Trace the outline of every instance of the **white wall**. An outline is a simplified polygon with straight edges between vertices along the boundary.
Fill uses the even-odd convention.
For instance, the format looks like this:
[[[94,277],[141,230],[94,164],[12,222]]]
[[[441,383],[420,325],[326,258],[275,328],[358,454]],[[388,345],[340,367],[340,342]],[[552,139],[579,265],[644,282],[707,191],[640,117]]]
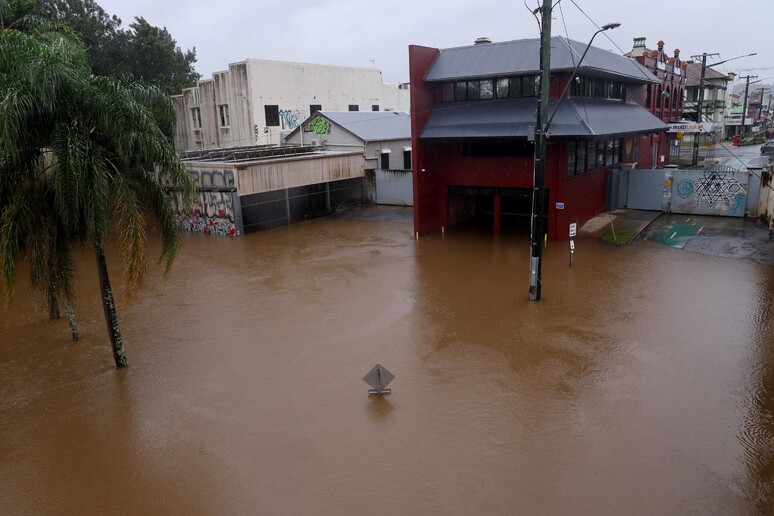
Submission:
[[[383,85],[381,70],[373,69],[252,59],[243,62],[231,64],[228,71],[214,73],[212,79],[200,81],[198,95],[202,113],[202,129],[195,132],[192,125],[189,101],[194,99],[192,94],[176,97],[178,112],[178,125],[176,133],[176,147],[180,151],[208,148],[269,144],[280,144],[282,135],[288,133],[309,116],[311,105],[320,105],[322,110],[347,111],[350,105],[358,105],[360,111],[371,111],[374,104],[381,110],[409,111],[409,90],[395,85]],[[280,113],[280,126],[268,126],[265,117],[265,105],[277,105]],[[231,120],[229,128],[220,127],[217,105],[228,103]]]

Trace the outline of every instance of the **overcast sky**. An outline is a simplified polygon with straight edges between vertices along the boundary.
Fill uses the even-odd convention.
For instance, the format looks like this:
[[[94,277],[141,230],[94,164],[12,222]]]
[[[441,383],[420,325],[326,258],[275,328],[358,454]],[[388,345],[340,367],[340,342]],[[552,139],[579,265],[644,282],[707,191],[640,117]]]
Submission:
[[[385,82],[408,82],[408,45],[415,44],[444,48],[472,44],[476,37],[487,36],[496,42],[540,36],[536,22],[522,0],[285,0],[96,0],[106,11],[121,18],[125,27],[137,16],[142,16],[156,26],[165,26],[183,49],[195,47],[197,52],[197,71],[206,79],[214,72],[227,69],[227,64],[253,58],[377,68],[382,69]],[[683,59],[704,52],[721,54],[708,60],[722,60],[756,51],[757,56],[736,60],[716,68],[722,72],[752,73],[762,79],[774,76],[774,52],[772,42],[772,28],[774,24],[774,0],[653,0],[642,2],[619,0],[553,0],[561,2],[554,10],[552,33],[586,42],[597,29],[594,25],[620,21],[621,27],[597,36],[593,45],[618,53],[631,50],[634,37],[646,36],[648,48],[655,48],[659,39],[664,39],[668,53],[679,47]],[[538,0],[526,0],[531,10],[538,5]]]

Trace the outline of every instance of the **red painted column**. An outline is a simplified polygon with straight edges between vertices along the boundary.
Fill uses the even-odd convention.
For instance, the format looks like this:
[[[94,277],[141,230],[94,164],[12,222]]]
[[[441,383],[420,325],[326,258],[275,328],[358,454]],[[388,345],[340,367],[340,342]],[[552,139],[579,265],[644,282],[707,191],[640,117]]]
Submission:
[[[500,235],[501,227],[501,197],[499,194],[494,196],[494,211],[493,209],[494,217],[494,222],[493,227],[494,235]]]

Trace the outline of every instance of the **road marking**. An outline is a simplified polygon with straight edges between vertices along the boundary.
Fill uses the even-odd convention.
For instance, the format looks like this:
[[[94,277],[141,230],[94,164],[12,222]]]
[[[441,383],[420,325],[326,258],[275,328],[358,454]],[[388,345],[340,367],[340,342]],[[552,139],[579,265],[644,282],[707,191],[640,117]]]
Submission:
[[[672,239],[676,236],[677,232],[675,231],[670,237],[670,239]]]

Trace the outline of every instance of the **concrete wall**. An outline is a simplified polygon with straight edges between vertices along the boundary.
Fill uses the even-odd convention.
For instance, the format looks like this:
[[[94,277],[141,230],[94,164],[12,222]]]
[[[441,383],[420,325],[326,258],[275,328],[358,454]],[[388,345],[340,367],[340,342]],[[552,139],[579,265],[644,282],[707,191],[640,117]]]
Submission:
[[[705,215],[715,215],[741,217],[745,215],[750,177],[750,173],[746,171],[675,170],[672,191],[671,212],[678,213]]]
[[[396,140],[368,142],[365,149],[366,163],[366,168],[373,169],[382,169],[381,156],[384,151],[389,151],[389,166],[385,169],[394,170],[406,170],[404,166],[404,150],[411,147],[411,142],[409,138],[404,140]]]
[[[371,111],[373,105],[378,105],[380,110],[394,110],[407,111],[409,107],[409,90],[394,84],[383,84],[381,70],[373,69],[249,59],[243,62],[230,64],[228,70],[214,73],[212,79],[200,81],[199,85],[174,98],[178,113],[178,126],[176,132],[177,151],[281,143],[281,137],[294,129],[310,115],[310,105],[320,105],[323,110],[347,111],[350,105],[357,105],[360,111]],[[265,115],[265,105],[277,105],[279,112],[279,126],[268,126]],[[220,125],[218,106],[223,104],[229,105],[230,124],[224,128]],[[190,110],[193,106],[201,108],[202,127],[196,131],[193,126]]]
[[[375,171],[376,203],[379,204],[409,206],[413,206],[413,179],[411,170],[384,170],[378,169]]]

